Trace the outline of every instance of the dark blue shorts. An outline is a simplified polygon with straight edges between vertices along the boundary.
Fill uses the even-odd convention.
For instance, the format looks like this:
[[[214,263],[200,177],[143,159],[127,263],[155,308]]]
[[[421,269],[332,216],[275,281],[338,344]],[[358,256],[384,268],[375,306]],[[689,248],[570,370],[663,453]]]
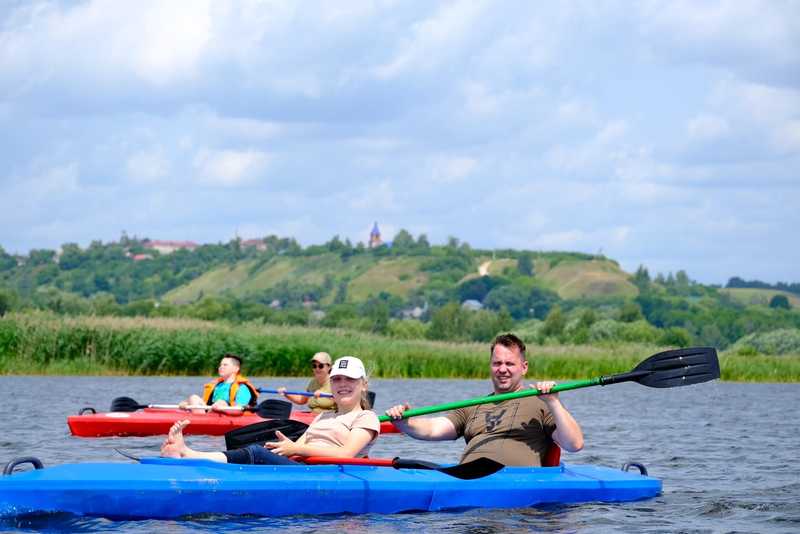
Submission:
[[[278,465],[298,465],[298,463],[286,457],[274,453],[263,446],[258,444],[253,444],[244,448],[227,451],[223,451],[227,459],[227,463],[236,464]]]

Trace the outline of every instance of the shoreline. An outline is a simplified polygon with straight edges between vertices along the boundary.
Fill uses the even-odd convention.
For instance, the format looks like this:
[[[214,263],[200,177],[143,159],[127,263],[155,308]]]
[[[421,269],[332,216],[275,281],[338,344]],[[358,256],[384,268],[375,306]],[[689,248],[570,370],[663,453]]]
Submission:
[[[259,323],[235,324],[195,320],[98,317],[65,317],[38,313],[34,314],[8,314],[0,320],[0,376],[40,375],[47,376],[215,376],[219,357],[227,351],[244,356],[243,371],[246,376],[307,377],[309,356],[320,350],[336,356],[356,355],[366,362],[368,374],[373,378],[471,379],[488,377],[489,343],[461,343],[393,338],[350,330],[268,325]],[[651,355],[673,348],[639,343],[564,345],[528,343],[529,377],[559,380],[578,380],[627,372]],[[718,352],[723,382],[800,383],[800,355],[767,356]]]

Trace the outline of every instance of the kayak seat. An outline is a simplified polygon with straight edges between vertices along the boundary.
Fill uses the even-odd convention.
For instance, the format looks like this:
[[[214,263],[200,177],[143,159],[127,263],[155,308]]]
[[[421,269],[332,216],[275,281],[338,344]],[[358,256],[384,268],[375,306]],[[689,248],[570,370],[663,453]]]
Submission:
[[[559,446],[554,442],[552,442],[546,453],[542,462],[542,467],[554,467],[560,465],[561,450]]]

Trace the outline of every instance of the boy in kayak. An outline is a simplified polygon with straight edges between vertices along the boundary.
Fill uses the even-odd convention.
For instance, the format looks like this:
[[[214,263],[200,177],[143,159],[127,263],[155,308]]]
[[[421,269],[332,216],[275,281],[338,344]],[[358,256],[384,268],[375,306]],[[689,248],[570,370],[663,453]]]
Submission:
[[[547,381],[536,383],[534,387],[546,394],[507,400],[493,404],[486,404],[457,409],[445,416],[402,419],[403,412],[410,408],[410,404],[395,405],[386,412],[401,431],[415,438],[425,440],[454,440],[463,436],[467,444],[460,459],[463,463],[482,457],[488,457],[505,465],[524,466],[540,466],[552,442],[571,453],[583,449],[583,436],[581,428],[562,404],[557,393],[547,394],[556,383]],[[523,379],[528,369],[525,344],[513,334],[505,334],[496,337],[491,347],[490,370],[494,394],[511,393],[523,389]]]
[[[203,396],[192,395],[186,400],[179,403],[180,409],[187,409],[188,406],[209,405],[213,411],[222,411],[226,408],[241,406],[255,406],[258,393],[255,387],[240,373],[242,358],[235,354],[227,353],[221,358],[218,369],[219,377],[204,385]],[[193,410],[198,413],[204,413],[206,410]]]
[[[324,411],[333,410],[336,408],[334,400],[328,397],[319,396],[324,393],[331,394],[330,375],[332,367],[331,358],[327,352],[317,352],[311,359],[310,363],[312,368],[313,377],[307,386],[306,391],[314,393],[313,397],[301,395],[285,394],[286,388],[282,386],[276,390],[287,399],[296,404],[307,404],[311,411],[315,413],[320,413]]]
[[[320,456],[346,458],[365,456],[379,434],[380,424],[377,415],[364,407],[369,405],[366,396],[368,389],[366,372],[360,359],[352,356],[344,356],[333,363],[331,374],[331,388],[337,410],[324,412],[315,418],[306,431],[297,441],[292,441],[279,431],[275,433],[279,441],[222,452],[205,452],[192,450],[185,443],[182,432],[189,423],[188,419],[174,423],[161,448],[161,456],[180,458],[202,458],[225,463],[248,464],[297,464],[290,457]]]

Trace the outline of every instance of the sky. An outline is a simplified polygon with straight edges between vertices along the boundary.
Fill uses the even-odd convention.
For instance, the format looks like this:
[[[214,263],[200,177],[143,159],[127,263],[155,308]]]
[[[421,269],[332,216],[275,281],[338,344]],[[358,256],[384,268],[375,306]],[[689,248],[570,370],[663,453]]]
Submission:
[[[643,264],[652,275],[683,270],[700,283],[724,284],[733,276],[770,282],[800,280],[800,2],[779,0],[579,2],[376,0],[333,2],[187,0],[4,1],[0,4],[0,245],[9,253],[25,254],[32,249],[117,241],[121,235],[213,243],[275,235],[294,237],[303,245],[324,243],[334,236],[365,242],[375,220],[387,240],[402,228],[440,245],[453,235],[475,247],[602,252],[630,273]]]

